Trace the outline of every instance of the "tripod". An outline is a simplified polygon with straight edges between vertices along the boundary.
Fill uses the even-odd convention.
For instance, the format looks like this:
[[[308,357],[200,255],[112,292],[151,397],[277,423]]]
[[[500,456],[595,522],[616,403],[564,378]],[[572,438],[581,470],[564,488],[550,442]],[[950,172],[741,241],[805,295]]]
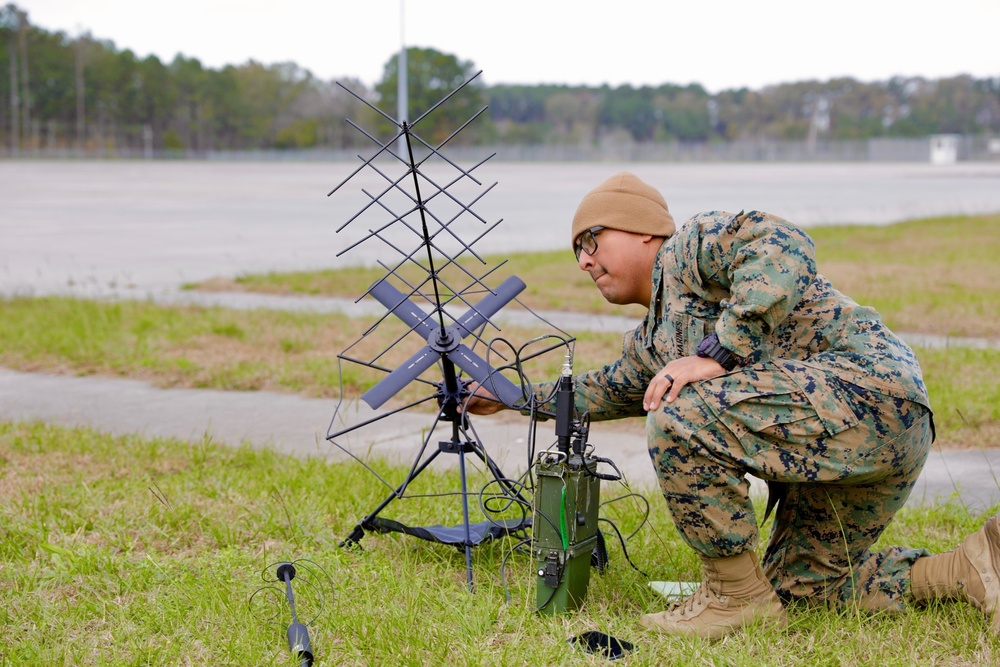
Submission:
[[[473,588],[472,548],[485,540],[499,537],[505,534],[520,532],[530,525],[530,521],[513,519],[474,525],[470,520],[468,482],[465,457],[471,453],[484,463],[493,479],[510,494],[527,503],[485,449],[477,437],[468,438],[469,416],[458,411],[458,407],[468,394],[468,390],[458,379],[454,364],[446,358],[442,364],[445,376],[436,394],[440,409],[433,427],[427,435],[414,463],[406,477],[374,510],[358,522],[339,546],[358,546],[366,531],[379,533],[400,532],[423,539],[457,546],[464,549],[468,587]],[[402,497],[410,484],[442,454],[458,455],[463,519],[463,524],[454,528],[436,526],[420,528],[409,527],[397,522],[384,519],[379,516],[395,499]],[[424,457],[439,423],[450,424],[450,439],[437,442],[437,447]],[[331,437],[335,437],[347,432],[343,431]]]
[[[436,429],[431,429],[406,479],[371,513],[359,522],[341,545],[358,545],[366,530],[380,532],[399,531],[425,539],[463,546],[465,551],[468,585],[472,586],[472,548],[488,536],[496,536],[496,530],[474,534],[469,517],[466,454],[473,453],[484,463],[495,480],[518,498],[524,500],[485,450],[478,438],[467,438],[468,415],[459,412],[458,407],[469,392],[458,378],[456,364],[510,405],[516,404],[523,391],[493,369],[460,339],[471,334],[526,287],[523,282],[513,276],[449,326],[445,326],[442,313],[436,328],[423,310],[385,280],[380,281],[368,291],[393,314],[426,338],[427,344],[361,396],[372,409],[380,407],[403,387],[440,360],[443,377],[435,396],[440,407],[435,425],[442,422],[451,424],[451,439],[437,443],[439,447],[421,462]],[[395,499],[401,497],[408,485],[442,453],[458,455],[463,509],[463,525],[459,535],[446,529],[413,529],[394,522],[378,519],[378,515]],[[490,528],[505,532],[515,532],[524,528],[523,522],[491,523]],[[331,440],[357,427],[327,436]]]

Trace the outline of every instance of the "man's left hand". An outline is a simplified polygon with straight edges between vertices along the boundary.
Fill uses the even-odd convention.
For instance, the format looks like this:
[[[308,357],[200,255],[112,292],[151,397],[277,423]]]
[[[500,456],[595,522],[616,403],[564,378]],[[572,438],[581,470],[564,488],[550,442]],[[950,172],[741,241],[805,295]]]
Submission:
[[[689,356],[673,360],[654,376],[644,395],[643,404],[644,410],[649,411],[657,409],[664,396],[669,404],[674,401],[683,387],[689,383],[713,378],[722,375],[726,372],[722,365],[708,357]]]

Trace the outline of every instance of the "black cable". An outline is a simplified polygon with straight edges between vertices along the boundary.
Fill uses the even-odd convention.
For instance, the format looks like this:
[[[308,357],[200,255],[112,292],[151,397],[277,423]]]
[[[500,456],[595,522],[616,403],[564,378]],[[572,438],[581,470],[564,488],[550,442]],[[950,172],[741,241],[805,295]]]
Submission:
[[[609,560],[609,556],[606,543],[603,532],[599,530],[596,533],[597,543],[591,555],[591,566],[597,570],[599,574],[604,574],[606,570]]]
[[[506,490],[518,487],[522,490],[526,488],[522,480],[507,479],[501,480],[494,479],[485,484],[479,492],[480,508],[490,521],[490,514],[498,515],[517,505],[521,510],[522,519],[527,517],[526,507],[530,510],[531,504],[521,497],[511,495],[507,491],[490,495],[485,492],[495,483]],[[493,501],[506,503],[501,507],[497,508],[492,506]]]
[[[603,481],[620,481],[623,477],[622,473],[615,463],[610,459],[602,457],[592,456],[581,456],[581,467],[585,474],[594,477]],[[618,474],[608,474],[598,472],[596,468],[592,469],[589,466],[588,461],[598,463],[604,463],[612,467]]]
[[[501,580],[503,587],[506,602],[510,604],[511,598],[506,579],[506,565],[507,561],[512,554],[526,544],[530,544],[532,537],[526,537],[510,548],[501,561],[500,572]]]
[[[536,606],[536,612],[540,611],[544,609],[551,603],[559,589],[557,585],[556,587],[552,587],[551,593],[550,594],[544,603]]]
[[[623,550],[623,554],[626,560],[633,569],[647,579],[649,579],[649,575],[638,568],[631,560],[628,554],[626,543],[616,524],[610,520],[605,518],[599,518],[599,522],[603,522],[607,523],[612,527],[619,539],[619,541]]]
[[[629,540],[636,535],[643,526],[649,523],[650,507],[648,499],[641,494],[634,492],[628,494],[609,499],[601,503],[601,507],[623,500],[630,498],[634,498],[641,499],[645,505],[645,509],[642,513],[642,519],[636,529],[625,538]]]

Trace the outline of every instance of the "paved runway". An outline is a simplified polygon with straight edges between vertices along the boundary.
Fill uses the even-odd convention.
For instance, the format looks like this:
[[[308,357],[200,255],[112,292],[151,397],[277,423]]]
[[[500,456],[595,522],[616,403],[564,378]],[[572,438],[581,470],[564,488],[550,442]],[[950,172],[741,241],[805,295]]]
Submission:
[[[72,292],[85,295],[131,292],[140,295],[174,289],[183,282],[250,272],[342,266],[385,259],[386,247],[367,243],[337,257],[356,237],[386,220],[374,209],[339,233],[335,231],[370,201],[362,191],[379,192],[385,183],[373,172],[364,172],[332,196],[326,194],[357,167],[354,163],[127,161],[0,161],[0,293]],[[486,222],[504,221],[474,246],[483,253],[567,247],[570,218],[583,195],[614,172],[628,168],[660,188],[678,222],[702,210],[766,210],[803,226],[825,223],[881,224],[915,217],[1000,211],[1000,163],[963,163],[945,166],[905,163],[725,163],[715,164],[519,163],[489,162],[475,172],[485,186],[497,183],[474,207]],[[484,232],[484,224],[465,215],[454,224],[465,241]]]

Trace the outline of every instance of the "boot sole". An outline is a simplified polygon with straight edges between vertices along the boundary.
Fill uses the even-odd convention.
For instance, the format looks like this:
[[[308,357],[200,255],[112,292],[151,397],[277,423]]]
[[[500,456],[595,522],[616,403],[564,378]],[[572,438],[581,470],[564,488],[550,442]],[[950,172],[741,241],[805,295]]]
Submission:
[[[742,609],[740,614],[735,615],[731,622],[720,622],[704,625],[691,621],[681,624],[668,622],[669,611],[641,616],[637,624],[646,629],[676,636],[697,636],[707,640],[714,641],[752,626],[764,626],[783,630],[788,624],[787,612],[780,601],[776,598],[752,609]]]
[[[1000,615],[997,610],[1000,606],[1000,514],[989,519],[981,531],[970,536],[970,540],[963,546],[967,558],[981,579],[985,590],[984,600],[981,605],[972,600],[973,604],[986,614],[993,630],[1000,633]]]
[[[987,522],[985,532],[988,545],[988,555],[992,571],[984,576],[989,578],[989,582],[984,581],[986,592],[985,610],[989,615],[994,632],[1000,632],[1000,615],[997,610],[1000,606],[1000,517],[995,516]]]

